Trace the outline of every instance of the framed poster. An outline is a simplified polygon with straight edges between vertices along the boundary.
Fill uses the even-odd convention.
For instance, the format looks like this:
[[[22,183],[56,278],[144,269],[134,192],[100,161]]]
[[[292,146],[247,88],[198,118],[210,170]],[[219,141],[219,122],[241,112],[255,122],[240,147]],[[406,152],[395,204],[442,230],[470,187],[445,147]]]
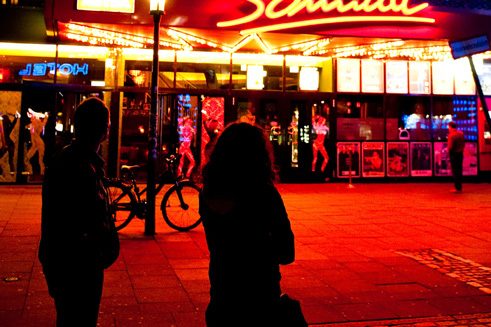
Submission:
[[[432,176],[432,161],[431,142],[413,142],[410,144],[411,158],[411,176]]]
[[[491,63],[485,62],[484,62],[481,69],[481,73],[479,75],[481,86],[484,94],[487,95],[491,95]]]
[[[384,146],[384,142],[363,142],[362,145],[362,177],[385,177]]]
[[[431,94],[430,73],[430,62],[420,61],[410,61],[409,64],[409,94]]]
[[[387,142],[387,177],[409,177],[409,146],[408,142]]]
[[[474,81],[470,64],[467,58],[463,58],[454,61],[454,68],[456,73],[458,73],[458,78],[455,78],[455,94],[460,95],[476,95],[476,86]]]
[[[204,97],[202,100],[202,108],[201,112],[202,116],[201,123],[201,168],[206,164],[208,160],[215,142],[225,125],[224,120],[224,97]]]
[[[389,93],[408,94],[408,65],[407,61],[386,61],[386,92]]]
[[[337,60],[337,92],[349,92],[360,93],[360,59],[341,58]]]
[[[449,61],[439,62],[434,61],[436,62],[432,62],[432,86],[433,94],[450,95],[454,94],[454,79],[453,62]]]
[[[337,175],[339,178],[360,177],[360,142],[337,142]]]
[[[434,168],[435,176],[450,176],[452,175],[449,155],[447,146],[447,142],[434,142]]]
[[[384,93],[384,66],[382,61],[370,60],[365,59],[361,61],[361,67],[362,71],[361,75],[362,81],[362,92],[367,93]]]
[[[464,150],[463,171],[463,175],[466,176],[476,176],[478,173],[478,160],[477,147],[477,143],[473,142],[466,142]]]

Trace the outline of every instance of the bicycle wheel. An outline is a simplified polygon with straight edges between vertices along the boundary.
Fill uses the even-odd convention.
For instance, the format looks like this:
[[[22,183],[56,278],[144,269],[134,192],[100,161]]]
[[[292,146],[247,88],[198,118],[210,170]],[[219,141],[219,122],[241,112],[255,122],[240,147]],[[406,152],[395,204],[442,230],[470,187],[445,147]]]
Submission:
[[[136,208],[137,199],[135,194],[131,188],[118,181],[109,181],[106,187],[107,187],[110,203],[110,211],[115,223],[116,228],[118,231],[127,226],[132,219],[134,218],[135,214],[134,208]]]
[[[179,186],[174,185],[165,193],[161,205],[161,209],[165,222],[172,228],[179,231],[188,231],[198,226],[201,222],[201,218],[198,211],[199,205],[199,194],[201,189],[191,181],[183,181],[178,184]]]

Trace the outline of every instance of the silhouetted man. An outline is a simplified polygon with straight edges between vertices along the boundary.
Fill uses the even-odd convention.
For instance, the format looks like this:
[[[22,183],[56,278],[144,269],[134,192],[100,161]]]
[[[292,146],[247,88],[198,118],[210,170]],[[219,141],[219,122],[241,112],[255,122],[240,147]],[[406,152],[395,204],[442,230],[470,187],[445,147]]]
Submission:
[[[451,192],[462,192],[463,161],[463,154],[465,145],[465,141],[463,132],[457,129],[456,123],[452,121],[448,125],[449,132],[448,139],[448,149],[455,188]]]
[[[109,111],[103,102],[96,98],[90,98],[79,104],[74,117],[75,137],[74,141],[48,162],[42,196],[43,200],[40,249],[39,257],[47,283],[49,292],[55,302],[57,317],[56,326],[96,326],[103,285],[103,271],[115,261],[119,253],[119,242],[109,212],[107,192],[103,184],[104,172],[104,162],[98,153],[101,143],[107,136],[109,124]]]

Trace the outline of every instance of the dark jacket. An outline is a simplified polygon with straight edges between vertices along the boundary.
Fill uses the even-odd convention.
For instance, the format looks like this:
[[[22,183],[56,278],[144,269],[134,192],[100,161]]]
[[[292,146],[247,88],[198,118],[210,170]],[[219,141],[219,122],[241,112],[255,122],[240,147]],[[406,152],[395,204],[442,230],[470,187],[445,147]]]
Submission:
[[[448,141],[448,150],[450,154],[459,153],[463,153],[465,146],[465,140],[464,135],[462,131],[457,130],[450,133],[449,132]]]
[[[200,199],[200,210],[210,254],[209,277],[211,286],[210,293],[210,302],[207,312],[207,321],[209,325],[220,326],[230,324],[237,326],[247,325],[254,322],[254,326],[260,326],[259,321],[272,312],[280,296],[280,276],[279,264],[287,264],[294,261],[294,238],[281,196],[272,184],[261,189],[242,190],[241,195],[233,196],[229,194],[217,195],[209,195],[205,187]]]
[[[41,238],[39,250],[39,259],[45,272],[53,272],[60,273],[78,271],[85,269],[102,269],[102,243],[105,237],[106,226],[108,211],[107,193],[103,185],[104,170],[103,172],[104,161],[97,153],[88,150],[75,143],[66,147],[49,162],[42,191],[42,211]]]

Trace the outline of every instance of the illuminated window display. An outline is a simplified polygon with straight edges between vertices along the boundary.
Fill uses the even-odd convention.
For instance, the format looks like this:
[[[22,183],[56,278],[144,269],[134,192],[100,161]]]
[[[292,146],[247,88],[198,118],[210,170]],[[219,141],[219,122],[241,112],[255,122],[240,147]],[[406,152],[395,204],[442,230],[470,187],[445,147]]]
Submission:
[[[180,94],[177,98],[178,125],[179,143],[178,152],[181,156],[178,168],[177,174],[186,178],[190,178],[196,164],[194,153],[193,153],[196,146],[196,132],[198,109],[198,97],[187,94]]]
[[[362,76],[362,92],[367,93],[384,93],[384,64],[382,61],[368,60],[361,60]]]
[[[476,95],[476,86],[473,77],[469,62],[467,58],[462,58],[454,61],[454,68],[457,75],[455,79],[455,95]]]
[[[454,66],[452,61],[445,61],[443,62],[432,62],[432,86],[433,94],[446,95],[450,95],[454,94]]]
[[[386,93],[399,93],[404,94],[408,93],[408,63],[405,61],[386,61]]]
[[[487,95],[491,95],[491,61],[490,59],[486,59],[482,61],[482,65],[479,70],[478,73],[480,80],[481,86],[484,94]]]
[[[409,64],[409,90],[410,94],[431,94],[431,87],[430,80],[431,82],[430,73],[430,62],[418,61],[410,61]]]
[[[0,123],[0,182],[15,182],[18,150],[20,122],[21,100],[21,92],[5,91],[0,91],[0,106],[1,110]]]
[[[312,129],[314,138],[312,144],[313,157],[312,164],[312,171],[315,172],[318,159],[320,154],[322,162],[320,169],[323,173],[326,168],[329,161],[329,157],[325,145],[325,141],[329,134],[329,128],[326,123],[326,118],[321,115],[315,115],[312,120]]]
[[[387,96],[385,100],[386,110],[386,140],[400,140],[401,130],[407,131],[408,133],[409,140],[422,141],[431,140],[430,109],[430,98],[421,96],[409,97],[397,96]]]
[[[203,167],[208,160],[215,142],[219,135],[223,130],[225,125],[224,118],[224,97],[202,97],[202,107],[201,114],[202,112],[201,143],[201,166]]]
[[[361,64],[359,59],[349,59],[341,58],[337,60],[337,92],[351,92],[356,93],[360,92],[360,66]]]

